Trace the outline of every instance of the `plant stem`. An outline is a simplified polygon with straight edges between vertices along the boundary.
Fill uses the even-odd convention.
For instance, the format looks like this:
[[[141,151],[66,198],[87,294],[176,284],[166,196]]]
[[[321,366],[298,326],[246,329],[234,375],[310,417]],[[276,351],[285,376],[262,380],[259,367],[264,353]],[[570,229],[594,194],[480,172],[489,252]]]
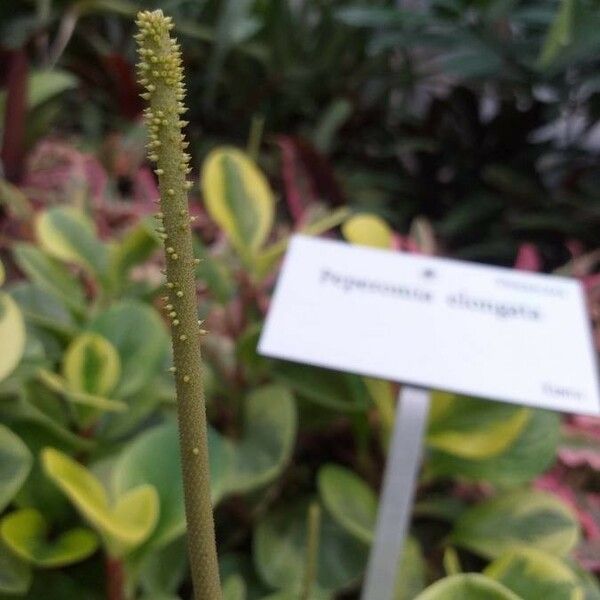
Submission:
[[[187,146],[181,130],[187,123],[179,119],[186,110],[182,102],[185,92],[179,47],[169,34],[173,26],[171,19],[159,11],[139,13],[137,23],[140,29],[138,36],[140,82],[147,90],[142,96],[150,101],[150,107],[145,112],[149,133],[149,158],[157,163],[156,173],[159,177],[161,211],[157,214],[160,224],[158,231],[165,244],[167,286],[166,309],[170,318],[173,350],[187,529],[188,549],[196,600],[220,600],[221,596],[211,500],[206,417],[200,347],[200,336],[204,333],[199,324],[190,220],[187,200],[189,157],[184,151]]]
[[[107,600],[125,600],[124,589],[124,573],[123,564],[120,559],[107,555],[105,559],[106,587],[106,594]]]
[[[307,520],[307,538],[306,549],[305,568],[300,600],[309,600],[316,579],[321,517],[321,510],[319,505],[315,501],[309,505]]]

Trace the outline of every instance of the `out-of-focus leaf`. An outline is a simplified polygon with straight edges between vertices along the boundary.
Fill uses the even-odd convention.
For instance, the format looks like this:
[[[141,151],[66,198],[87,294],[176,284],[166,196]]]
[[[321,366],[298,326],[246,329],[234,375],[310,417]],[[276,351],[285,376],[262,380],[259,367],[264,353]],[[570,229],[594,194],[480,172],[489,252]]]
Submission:
[[[58,69],[34,71],[30,73],[27,87],[28,91],[27,106],[29,110],[33,110],[54,97],[64,92],[77,86],[77,78],[72,74]],[[4,114],[6,99],[6,91],[0,92],[0,114]]]
[[[268,182],[260,170],[246,154],[234,148],[224,147],[212,151],[205,160],[202,169],[202,189],[207,210],[216,223],[223,229],[232,244],[243,258],[250,260],[255,253],[261,248],[270,232],[274,216],[274,198]]]
[[[246,586],[243,578],[239,575],[231,575],[223,584],[223,600],[246,600]]]
[[[150,485],[141,485],[122,495],[111,506],[106,492],[99,480],[86,468],[58,450],[47,447],[42,454],[42,461],[45,472],[72,502],[82,515],[101,535],[110,554],[115,557],[123,556],[144,542],[153,531],[159,516],[159,499],[156,490]]]
[[[41,513],[35,509],[22,509],[6,516],[1,522],[0,531],[4,542],[16,555],[38,567],[47,568],[61,567],[82,561],[95,552],[98,546],[98,537],[91,531],[84,528],[75,528],[63,533],[51,541],[48,539],[49,527]]]
[[[158,240],[152,230],[152,224],[148,219],[142,221],[127,231],[121,240],[111,247],[109,259],[110,261],[110,275],[118,281],[122,281],[132,267],[146,260],[155,251],[158,246]]]
[[[104,397],[72,389],[66,380],[51,371],[42,368],[38,372],[38,380],[51,390],[61,395],[75,404],[96,409],[100,411],[117,412],[121,412],[126,411],[128,407],[123,401],[113,400]]]
[[[509,492],[476,505],[464,513],[457,522],[451,537],[454,543],[489,558],[496,558],[504,552],[524,544],[530,545],[538,549],[560,556],[565,556],[579,541],[579,528],[577,519],[569,507],[553,495],[543,492],[531,490],[519,490]]]
[[[351,471],[339,466],[331,464],[321,467],[318,474],[318,483],[319,493],[323,503],[335,521],[356,538],[366,543],[371,543],[377,514],[377,499],[373,490],[359,477]]]
[[[307,505],[302,503],[293,507],[271,512],[268,516],[257,524],[254,535],[253,555],[257,571],[265,582],[273,588],[281,590],[288,594],[298,593],[303,578],[306,547],[306,525]],[[367,546],[346,533],[328,515],[324,513],[320,531],[317,574],[313,593],[315,597],[330,597],[331,593],[346,587],[359,580],[367,558]]]
[[[119,355],[121,364],[121,378],[113,394],[116,398],[124,398],[135,394],[152,380],[168,349],[168,336],[163,322],[157,313],[148,306],[138,302],[128,301],[113,304],[109,309],[102,313],[90,324],[89,329],[100,334],[110,342],[116,349]]]
[[[166,595],[173,594],[180,588],[187,574],[188,565],[187,552],[187,541],[184,536],[180,537],[163,547],[155,550],[145,555],[140,568],[140,582],[149,599],[157,597],[162,594]]]
[[[24,319],[19,308],[13,299],[6,293],[0,291],[0,381],[6,378],[16,367],[22,358],[25,348],[26,335]]]
[[[334,410],[341,410],[345,412],[364,412],[369,406],[369,396],[364,381],[359,376],[290,362],[278,361],[274,367],[275,377],[288,385],[302,397],[315,403]]]
[[[30,452],[28,448],[18,436],[5,426],[0,423],[0,512],[6,507],[24,483],[30,471],[33,460]]]
[[[74,335],[75,322],[65,303],[57,296],[46,291],[38,285],[27,281],[22,281],[10,287],[10,294],[17,303],[27,323],[32,324],[66,338]]]
[[[555,459],[560,433],[560,420],[558,415],[549,411],[535,410],[522,432],[504,452],[486,459],[472,460],[436,450],[431,451],[426,467],[427,472],[434,476],[458,476],[473,480],[489,482],[507,486],[518,485],[529,481],[549,467]]]
[[[14,248],[15,259],[20,268],[26,273],[29,279],[45,290],[61,299],[70,307],[79,312],[83,310],[84,302],[84,294],[82,286],[76,278],[62,265],[42,252],[34,246],[29,244],[16,244]]]
[[[246,493],[267,483],[277,476],[290,460],[295,440],[297,428],[297,416],[294,398],[286,387],[274,384],[258,388],[249,394],[244,405],[244,433],[240,441],[232,441],[211,429],[209,438],[211,475],[211,492],[215,506],[225,496],[236,493]]]
[[[439,394],[435,393],[432,399],[432,406],[442,401],[445,409],[434,408],[431,414],[426,440],[429,446],[462,458],[479,460],[496,456],[507,449],[522,433],[532,416],[532,410],[498,402],[485,402],[480,399],[457,395]]]
[[[469,573],[450,576],[438,581],[419,594],[414,600],[527,600],[517,595],[501,584],[483,575],[475,573]]]
[[[121,496],[133,489],[144,484],[151,484],[158,494],[160,505],[160,512],[156,526],[145,543],[155,549],[164,546],[183,534],[186,526],[183,499],[183,485],[180,473],[179,437],[176,423],[167,423],[151,429],[139,436],[123,450],[116,463],[113,473],[113,487],[117,496]]]
[[[557,557],[532,547],[523,546],[504,553],[487,567],[484,572],[485,575],[501,583],[523,598],[543,598],[547,600],[583,600],[583,590],[579,585],[577,577],[569,567]]]
[[[342,232],[344,236],[349,242],[359,245],[388,249],[392,247],[393,237],[393,232],[386,222],[378,216],[366,213],[362,213],[354,216],[347,220],[342,226]]]
[[[108,258],[106,247],[97,239],[93,223],[78,208],[67,206],[57,206],[46,210],[38,218],[36,222],[36,231],[38,240],[43,249],[54,257],[62,261],[73,263],[86,269],[97,276],[102,276],[106,273]]]
[[[417,596],[425,587],[426,575],[426,564],[421,551],[421,548],[417,540],[410,535],[406,540],[397,574],[396,583],[394,593],[394,600],[411,600]]]
[[[543,68],[548,67],[566,47],[571,44],[573,35],[576,12],[578,7],[577,0],[561,0],[556,16],[549,29],[538,59],[539,66]]]
[[[0,542],[0,593],[18,596],[21,596],[27,592],[31,584],[32,576],[31,569],[29,565],[14,555],[4,544]]]
[[[321,152],[326,154],[330,152],[333,146],[334,138],[339,130],[352,114],[352,105],[346,98],[337,98],[331,102],[322,115],[312,135],[312,139],[316,148]]]
[[[108,340],[96,333],[86,332],[75,338],[66,351],[63,360],[63,375],[71,390],[102,396],[108,396],[117,384],[120,374],[120,361],[118,353]]]

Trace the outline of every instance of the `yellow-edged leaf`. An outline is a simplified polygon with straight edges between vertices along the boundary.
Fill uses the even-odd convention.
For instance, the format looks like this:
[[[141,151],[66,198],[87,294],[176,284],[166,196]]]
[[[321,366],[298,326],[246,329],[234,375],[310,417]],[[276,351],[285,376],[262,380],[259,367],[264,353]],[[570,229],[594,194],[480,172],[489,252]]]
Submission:
[[[202,169],[202,189],[207,210],[216,223],[223,229],[232,244],[241,255],[246,258],[250,257],[262,247],[271,230],[274,217],[274,198],[267,179],[255,164],[244,152],[232,147],[222,147],[214,150],[206,157]]]
[[[383,219],[375,215],[366,213],[359,213],[347,220],[342,226],[342,232],[346,240],[353,244],[379,248],[388,249],[392,247],[393,234],[392,230]]]

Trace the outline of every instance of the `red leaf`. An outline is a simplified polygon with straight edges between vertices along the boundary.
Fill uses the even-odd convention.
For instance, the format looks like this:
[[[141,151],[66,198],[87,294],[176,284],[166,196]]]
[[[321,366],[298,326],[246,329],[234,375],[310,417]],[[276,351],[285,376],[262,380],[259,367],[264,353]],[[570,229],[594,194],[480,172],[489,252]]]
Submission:
[[[536,246],[530,243],[522,243],[519,248],[514,267],[517,269],[527,271],[538,272],[542,270],[542,260],[539,252]]]
[[[9,61],[7,81],[7,93],[5,113],[4,132],[1,153],[2,160],[6,177],[10,182],[19,182],[22,176],[23,170],[25,128],[27,107],[28,73],[28,65],[26,53],[23,49],[12,51]]]
[[[282,174],[286,195],[286,200],[290,213],[296,224],[302,219],[305,209],[317,199],[331,206],[341,206],[345,204],[345,197],[335,177],[332,165],[327,158],[323,155],[309,142],[299,137],[282,135],[277,137],[276,142],[282,151]]]

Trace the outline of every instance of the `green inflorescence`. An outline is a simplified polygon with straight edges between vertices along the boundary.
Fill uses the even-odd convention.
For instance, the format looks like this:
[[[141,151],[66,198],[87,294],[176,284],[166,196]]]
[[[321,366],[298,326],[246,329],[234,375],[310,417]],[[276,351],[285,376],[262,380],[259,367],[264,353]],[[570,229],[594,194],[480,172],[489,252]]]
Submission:
[[[172,19],[159,10],[140,12],[136,22],[140,31],[136,36],[140,60],[138,64],[139,82],[146,89],[141,95],[149,104],[144,113],[148,131],[148,158],[157,164],[154,171],[158,177],[160,193],[157,231],[165,246],[167,296],[163,297],[166,313],[171,323],[174,368],[170,369],[176,380],[178,414],[190,560],[196,598],[204,600],[217,600],[221,598],[211,502],[206,419],[201,367],[200,336],[206,333],[198,319],[195,276],[195,266],[199,260],[194,258],[187,194],[193,183],[188,180],[190,155],[185,152],[188,145],[182,130],[188,123],[183,120],[185,91],[180,47],[170,35],[173,25]]]

